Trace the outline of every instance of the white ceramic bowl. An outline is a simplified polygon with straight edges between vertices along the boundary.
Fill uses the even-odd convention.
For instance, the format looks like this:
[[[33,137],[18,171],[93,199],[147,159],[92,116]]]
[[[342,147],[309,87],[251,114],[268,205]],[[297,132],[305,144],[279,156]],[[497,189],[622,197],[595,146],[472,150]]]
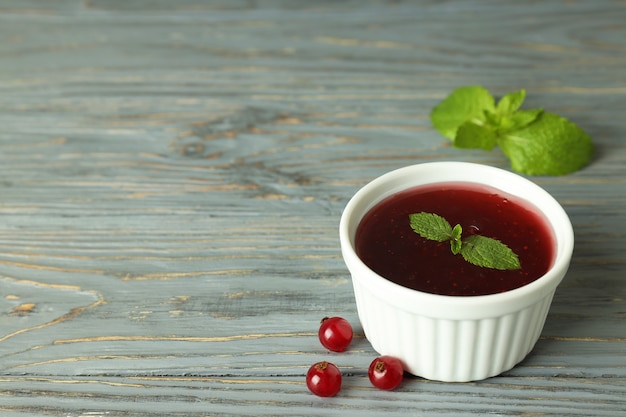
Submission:
[[[567,214],[556,200],[536,184],[514,173],[489,166],[460,162],[435,162],[409,166],[384,174],[359,190],[348,203],[342,215],[340,225],[340,240],[343,258],[351,274],[359,318],[366,336],[376,351],[383,355],[391,355],[402,359],[406,371],[415,375],[434,380],[459,382],[480,380],[497,375],[515,366],[532,350],[542,331],[554,293],[568,269],[574,244],[573,230]],[[409,188],[439,182],[471,182],[496,188],[530,202],[545,216],[553,230],[557,246],[552,267],[544,276],[520,288],[497,294],[474,296],[451,296],[431,294],[407,288],[385,279],[368,268],[357,256],[354,243],[356,230],[363,216],[377,203],[391,195]]]

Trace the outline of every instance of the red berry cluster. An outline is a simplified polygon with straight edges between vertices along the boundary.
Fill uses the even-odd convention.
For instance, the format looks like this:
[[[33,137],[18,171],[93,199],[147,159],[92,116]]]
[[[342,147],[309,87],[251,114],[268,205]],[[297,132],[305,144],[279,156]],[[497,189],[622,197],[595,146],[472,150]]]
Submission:
[[[322,361],[310,366],[306,376],[307,387],[312,393],[321,397],[328,397],[336,395],[341,390],[342,376],[338,367],[332,363],[326,361]],[[322,319],[318,334],[319,340],[325,348],[335,352],[344,352],[353,339],[353,331],[349,322],[341,317],[327,317]],[[385,390],[393,390],[400,384],[403,378],[404,369],[401,361],[394,357],[385,355],[377,358],[370,364],[368,375],[371,382],[377,388]]]

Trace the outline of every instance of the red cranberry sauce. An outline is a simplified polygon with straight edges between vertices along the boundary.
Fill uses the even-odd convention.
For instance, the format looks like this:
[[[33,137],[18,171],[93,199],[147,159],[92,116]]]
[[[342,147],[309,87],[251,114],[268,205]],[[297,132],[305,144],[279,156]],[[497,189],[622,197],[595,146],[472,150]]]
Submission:
[[[383,277],[403,286],[428,293],[459,296],[485,295],[508,291],[530,283],[545,274],[552,265],[555,249],[555,240],[548,222],[529,203],[495,189],[472,183],[439,183],[408,189],[384,199],[368,212],[361,221],[356,232],[356,252],[360,259],[371,269]],[[452,225],[461,224],[464,237],[474,233],[500,240],[507,245],[518,255],[522,269],[504,271],[476,266],[465,261],[461,255],[452,255],[449,242],[440,243],[422,238],[410,228],[409,215],[423,211],[437,214],[444,217]]]

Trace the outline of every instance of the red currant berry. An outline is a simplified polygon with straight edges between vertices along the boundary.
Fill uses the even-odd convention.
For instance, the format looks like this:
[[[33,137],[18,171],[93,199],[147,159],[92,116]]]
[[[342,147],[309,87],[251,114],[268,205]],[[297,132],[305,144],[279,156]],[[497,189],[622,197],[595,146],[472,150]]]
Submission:
[[[348,347],[352,340],[353,336],[353,331],[349,322],[341,317],[327,317],[322,319],[318,334],[319,339],[323,346],[332,351],[337,352],[343,352]]]
[[[399,359],[391,356],[382,356],[375,359],[371,364],[368,371],[368,375],[371,382],[377,388],[384,390],[393,390],[402,382],[404,371],[402,363]]]
[[[335,396],[340,391],[342,382],[342,376],[340,371],[337,366],[329,362],[323,361],[310,366],[306,376],[306,383],[309,390],[314,394],[321,397],[328,397]]]

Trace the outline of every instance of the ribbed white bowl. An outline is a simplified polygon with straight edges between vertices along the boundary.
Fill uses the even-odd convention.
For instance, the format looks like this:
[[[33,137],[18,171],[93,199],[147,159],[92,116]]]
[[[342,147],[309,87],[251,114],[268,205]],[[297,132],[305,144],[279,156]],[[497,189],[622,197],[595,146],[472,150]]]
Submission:
[[[383,175],[359,190],[346,206],[340,222],[340,239],[343,256],[352,278],[359,317],[367,338],[380,355],[394,355],[402,360],[408,372],[428,379],[459,382],[478,380],[497,375],[515,366],[532,350],[542,331],[555,290],[567,271],[573,250],[574,238],[570,220],[558,202],[539,186],[516,174],[489,166],[458,162],[434,162],[406,167]],[[356,229],[363,216],[375,205],[386,197],[408,188],[438,182],[462,182],[482,184],[499,189],[532,203],[547,219],[553,230],[557,246],[553,266],[544,276],[526,286],[499,294],[476,296],[448,296],[431,294],[409,289],[385,279],[368,268],[357,256],[354,247]]]

